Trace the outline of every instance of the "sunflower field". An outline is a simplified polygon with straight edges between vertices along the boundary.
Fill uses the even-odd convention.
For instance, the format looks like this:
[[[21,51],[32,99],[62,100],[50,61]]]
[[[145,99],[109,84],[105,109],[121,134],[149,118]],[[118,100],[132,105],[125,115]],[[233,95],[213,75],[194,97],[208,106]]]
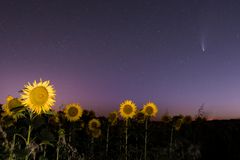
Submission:
[[[43,160],[135,160],[170,160],[174,159],[183,160],[188,160],[207,159],[204,157],[207,153],[202,147],[207,145],[204,138],[207,130],[203,127],[208,122],[200,115],[194,120],[189,116],[184,116],[180,115],[171,117],[167,114],[161,117],[161,121],[152,121],[152,117],[155,117],[158,111],[157,105],[150,101],[144,105],[139,110],[134,102],[130,100],[126,100],[121,103],[118,111],[111,112],[108,117],[96,117],[95,112],[85,109],[79,104],[75,103],[67,104],[63,110],[56,111],[51,108],[54,104],[56,95],[54,87],[50,85],[50,81],[44,81],[40,81],[26,84],[20,93],[19,99],[8,95],[5,103],[1,105],[0,134],[0,159],[17,160],[26,160],[30,159]]]

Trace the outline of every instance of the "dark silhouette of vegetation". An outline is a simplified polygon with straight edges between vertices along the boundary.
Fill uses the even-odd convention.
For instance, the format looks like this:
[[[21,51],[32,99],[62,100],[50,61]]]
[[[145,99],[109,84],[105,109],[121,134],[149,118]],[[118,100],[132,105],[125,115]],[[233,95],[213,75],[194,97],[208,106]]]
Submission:
[[[29,117],[28,113],[24,113],[26,117],[21,117],[16,120],[8,116],[1,116],[0,127],[0,159],[26,159],[26,154],[29,159],[54,159],[63,160],[67,159],[86,160],[113,159],[120,160],[125,158],[124,151],[124,135],[125,121],[119,120],[112,126],[107,117],[96,117],[94,111],[90,111],[84,110],[81,119],[75,122],[69,122],[65,117],[62,111],[57,112],[57,115],[52,113],[39,115],[31,121],[29,121]],[[200,114],[194,119],[190,116],[177,115],[172,117],[167,114],[161,117],[161,121],[148,121],[148,128],[147,159],[152,160],[177,160],[226,159],[240,159],[240,154],[238,150],[240,145],[240,120],[219,120],[207,121],[205,117]],[[141,115],[137,115],[136,118],[129,120],[128,137],[128,158],[132,160],[144,159],[144,146],[145,124],[142,120]],[[88,123],[92,118],[97,118],[101,123],[101,135],[98,137],[94,137],[88,128]],[[30,144],[26,147],[23,137],[27,137],[27,133],[29,123],[33,125]],[[109,147],[106,153],[106,146]]]

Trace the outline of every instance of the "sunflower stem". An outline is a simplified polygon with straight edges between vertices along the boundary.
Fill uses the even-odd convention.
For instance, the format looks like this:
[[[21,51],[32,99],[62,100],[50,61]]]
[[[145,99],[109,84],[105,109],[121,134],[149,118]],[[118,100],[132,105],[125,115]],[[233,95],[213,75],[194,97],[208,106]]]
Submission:
[[[147,117],[145,121],[145,137],[144,150],[144,160],[147,160],[147,145],[148,131],[148,123],[149,117]]]
[[[72,132],[72,125],[70,125],[69,135],[68,139],[70,145],[71,142],[71,138]]]
[[[65,133],[63,129],[60,127],[62,126],[60,122],[59,124],[58,139],[56,151],[56,160],[60,159],[59,158],[59,152],[62,145],[64,145],[65,147],[66,143],[66,140]]]
[[[37,116],[33,117],[33,114],[30,110],[29,112],[29,116],[30,120],[28,130],[28,132],[26,144],[26,149],[27,149],[30,143],[31,134],[32,128],[31,124],[33,119]],[[25,157],[25,160],[29,159],[28,158],[28,153]]]
[[[56,160],[60,159],[59,158],[59,148],[58,145],[56,151],[57,153]]]
[[[46,151],[47,145],[44,145],[44,152],[43,155],[45,159],[46,157]]]
[[[128,119],[126,119],[125,133],[125,160],[128,160]]]
[[[26,147],[27,149],[30,143],[31,129],[31,124],[29,124],[28,132],[26,144]],[[25,157],[25,160],[28,160],[28,153]]]
[[[61,139],[59,134],[57,145],[56,152],[56,160],[60,159],[59,158],[59,156],[60,144],[61,142],[60,141]]]
[[[172,158],[172,148],[173,150],[172,145],[173,141],[172,143],[173,139],[173,126],[172,124],[171,131],[170,139],[169,152],[169,157]]]
[[[29,125],[28,129],[28,133],[26,145],[28,146],[30,144],[31,130],[31,125]]]
[[[109,135],[110,125],[108,123],[107,129],[106,142],[106,160],[108,158],[108,154],[109,140]]]
[[[91,154],[90,159],[94,159],[94,137],[91,137]]]

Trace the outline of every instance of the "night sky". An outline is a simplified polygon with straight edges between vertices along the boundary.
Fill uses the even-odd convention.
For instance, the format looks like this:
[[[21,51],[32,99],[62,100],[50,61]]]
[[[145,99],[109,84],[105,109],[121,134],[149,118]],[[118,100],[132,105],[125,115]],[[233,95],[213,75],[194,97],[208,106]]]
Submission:
[[[234,0],[117,0],[32,0],[26,1],[14,0],[0,1],[0,103],[4,103],[7,95],[19,96],[18,91],[22,89],[23,85],[36,79],[50,80],[56,89],[57,97],[56,109],[63,104],[75,102],[80,103],[84,109],[93,109],[99,115],[105,115],[109,112],[119,109],[119,104],[126,99],[131,99],[136,102],[138,108],[150,100],[158,105],[160,115],[167,112],[171,114],[196,114],[199,106],[204,105],[204,109],[210,117],[219,118],[240,118],[240,0]]]

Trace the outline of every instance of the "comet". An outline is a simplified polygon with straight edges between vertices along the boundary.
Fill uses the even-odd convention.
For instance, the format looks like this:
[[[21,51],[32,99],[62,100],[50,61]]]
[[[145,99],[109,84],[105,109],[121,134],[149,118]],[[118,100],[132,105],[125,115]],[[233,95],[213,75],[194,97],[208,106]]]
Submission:
[[[206,52],[206,45],[205,36],[202,36],[201,39],[201,45],[200,43],[201,47],[201,50],[203,53]]]
[[[205,44],[203,40],[201,43],[201,48],[202,52],[205,52],[206,50]]]

